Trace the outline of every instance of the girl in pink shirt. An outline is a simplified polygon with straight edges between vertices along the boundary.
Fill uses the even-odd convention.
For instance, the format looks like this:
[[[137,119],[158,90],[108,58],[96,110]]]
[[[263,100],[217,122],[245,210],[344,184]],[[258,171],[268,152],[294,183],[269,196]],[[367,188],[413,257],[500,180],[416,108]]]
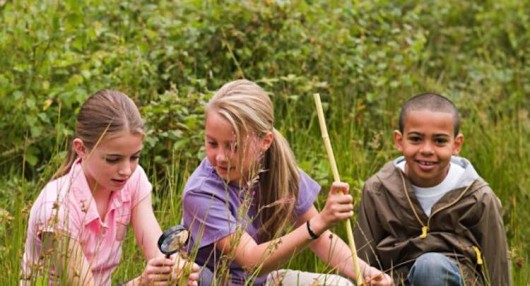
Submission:
[[[91,95],[81,108],[77,119],[75,136],[67,160],[42,191],[31,209],[22,268],[23,272],[21,284],[34,285],[39,277],[47,277],[50,285],[60,284],[75,285],[110,285],[111,277],[121,258],[121,245],[126,235],[127,227],[131,223],[136,240],[148,262],[142,274],[124,285],[165,285],[188,279],[188,285],[197,285],[199,267],[179,257],[165,258],[156,245],[162,232],[153,212],[151,201],[151,185],[143,169],[138,163],[144,140],[143,122],[136,106],[130,98],[121,92],[110,90],[103,90]],[[189,277],[180,277],[186,272],[191,270]]]

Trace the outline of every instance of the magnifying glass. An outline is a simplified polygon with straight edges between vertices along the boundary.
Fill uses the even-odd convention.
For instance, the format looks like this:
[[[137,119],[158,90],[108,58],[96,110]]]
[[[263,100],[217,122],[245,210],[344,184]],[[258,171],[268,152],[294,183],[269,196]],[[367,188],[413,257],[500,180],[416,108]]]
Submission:
[[[190,235],[188,230],[182,225],[175,225],[164,232],[160,237],[158,241],[158,246],[161,252],[168,258],[173,254],[179,251],[183,247],[187,245]]]

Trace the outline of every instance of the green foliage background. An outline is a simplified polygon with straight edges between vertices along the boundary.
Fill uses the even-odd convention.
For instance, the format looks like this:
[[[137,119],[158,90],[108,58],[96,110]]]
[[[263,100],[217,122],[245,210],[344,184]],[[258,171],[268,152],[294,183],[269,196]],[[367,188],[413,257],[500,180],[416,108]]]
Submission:
[[[0,0],[0,234],[0,265],[4,272],[0,280],[1,285],[16,285],[30,205],[62,159],[72,134],[76,112],[87,96],[101,88],[119,89],[130,95],[140,107],[149,128],[142,161],[155,186],[155,207],[161,226],[168,227],[180,221],[180,193],[184,182],[203,156],[202,143],[203,105],[212,93],[224,83],[242,77],[256,81],[271,93],[276,109],[276,127],[289,139],[301,167],[327,188],[332,179],[319,131],[312,95],[320,92],[324,103],[328,127],[342,178],[357,188],[386,161],[398,155],[393,148],[391,139],[400,103],[412,95],[426,91],[442,93],[454,100],[461,110],[466,141],[462,155],[470,159],[500,197],[504,207],[506,228],[511,250],[515,285],[526,285],[530,282],[528,230],[530,175],[530,1],[505,0],[349,1],[286,0],[250,1],[107,1],[99,0],[77,1],[16,1]],[[115,278],[122,280],[140,273],[143,263],[131,237],[125,247],[123,261]],[[309,252],[291,260],[290,267],[312,271],[324,268]]]

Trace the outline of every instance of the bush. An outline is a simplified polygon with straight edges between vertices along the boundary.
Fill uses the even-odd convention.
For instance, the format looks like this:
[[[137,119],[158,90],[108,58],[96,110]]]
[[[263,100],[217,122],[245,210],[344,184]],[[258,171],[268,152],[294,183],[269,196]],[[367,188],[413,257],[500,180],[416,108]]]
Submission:
[[[300,166],[327,188],[331,177],[316,118],[312,94],[321,93],[330,135],[343,179],[357,188],[386,161],[396,156],[390,134],[395,127],[399,104],[411,95],[426,91],[442,93],[454,100],[461,110],[466,141],[463,151],[501,198],[505,208],[505,219],[513,257],[516,286],[529,281],[526,260],[530,255],[524,218],[530,214],[523,206],[529,202],[530,154],[530,67],[527,56],[530,52],[530,6],[528,1],[383,1],[280,1],[119,1],[4,1],[0,0],[0,128],[3,139],[0,143],[0,182],[9,187],[0,189],[0,202],[9,201],[0,211],[0,219],[10,222],[0,228],[1,239],[14,230],[22,237],[25,214],[22,210],[37,195],[37,190],[50,176],[50,169],[60,161],[72,136],[76,113],[88,95],[102,88],[114,88],[129,94],[139,106],[148,126],[142,161],[155,185],[155,206],[167,206],[167,198],[178,197],[184,181],[202,157],[204,103],[224,82],[244,77],[258,82],[272,95],[276,110],[276,127],[287,137],[297,156]],[[0,260],[7,261],[10,282],[15,281],[21,246],[11,251],[0,245]],[[293,263],[301,267],[322,267],[313,260],[295,259]],[[161,213],[161,225],[176,218]],[[172,206],[171,216],[179,212]]]

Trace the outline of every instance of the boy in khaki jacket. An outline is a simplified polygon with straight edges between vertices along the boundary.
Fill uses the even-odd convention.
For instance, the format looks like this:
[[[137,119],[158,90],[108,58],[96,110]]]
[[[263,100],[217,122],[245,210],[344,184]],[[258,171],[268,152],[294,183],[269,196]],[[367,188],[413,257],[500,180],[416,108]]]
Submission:
[[[358,249],[359,257],[371,265],[387,271],[399,285],[486,285],[510,285],[510,273],[506,237],[502,220],[501,203],[489,186],[477,173],[469,161],[457,156],[463,144],[463,136],[459,131],[460,120],[457,109],[451,101],[440,95],[428,93],[412,97],[402,107],[399,119],[399,130],[394,131],[393,139],[402,156],[388,163],[365,183],[358,216],[358,225],[355,231],[355,239]]]

